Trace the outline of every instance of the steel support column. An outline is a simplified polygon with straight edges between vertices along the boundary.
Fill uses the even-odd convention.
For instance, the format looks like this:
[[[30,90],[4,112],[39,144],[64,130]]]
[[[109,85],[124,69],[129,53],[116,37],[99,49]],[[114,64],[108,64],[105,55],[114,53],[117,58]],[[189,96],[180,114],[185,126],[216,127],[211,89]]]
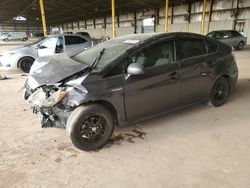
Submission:
[[[112,37],[115,38],[116,36],[115,20],[115,0],[111,0],[112,10]]]
[[[212,19],[213,5],[214,0],[211,0],[210,4],[209,13],[209,17],[207,29],[207,34],[209,32],[210,28],[210,23]]]
[[[166,0],[165,5],[165,13],[164,26],[164,32],[168,32],[168,10],[169,4],[168,0]]]
[[[44,5],[43,0],[39,0],[40,7],[41,11],[42,22],[43,28],[44,36],[47,36],[47,31],[46,20],[45,16]]]
[[[202,14],[202,18],[200,28],[200,34],[204,34],[204,24],[205,20],[206,6],[206,0],[203,0],[203,5]]]

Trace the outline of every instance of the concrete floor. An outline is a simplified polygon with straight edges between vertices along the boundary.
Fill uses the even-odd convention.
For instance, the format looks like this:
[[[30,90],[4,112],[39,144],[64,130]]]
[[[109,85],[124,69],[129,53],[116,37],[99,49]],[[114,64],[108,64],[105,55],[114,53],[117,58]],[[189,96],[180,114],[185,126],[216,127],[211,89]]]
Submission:
[[[0,69],[0,75],[7,74],[12,78],[0,82],[0,187],[59,187],[106,187],[110,188],[147,187],[214,188],[248,188],[250,184],[250,117],[249,113],[250,105],[250,46],[239,52],[235,52],[239,68],[240,74],[237,88],[224,106],[216,108],[205,105],[200,105],[185,109],[159,118],[122,129],[117,129],[112,139],[107,146],[96,152],[85,152],[75,149],[68,141],[64,129],[49,128],[45,129],[40,128],[40,123],[37,116],[32,113],[30,108],[22,98],[21,89],[24,83],[25,78],[20,71],[7,72]],[[8,48],[1,46],[0,52]]]

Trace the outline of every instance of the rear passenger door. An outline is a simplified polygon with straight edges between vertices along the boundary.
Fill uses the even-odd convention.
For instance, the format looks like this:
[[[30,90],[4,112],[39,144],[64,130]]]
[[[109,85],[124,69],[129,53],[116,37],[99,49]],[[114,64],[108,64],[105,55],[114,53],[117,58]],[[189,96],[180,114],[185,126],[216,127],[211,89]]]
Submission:
[[[65,49],[67,55],[70,56],[74,55],[85,50],[91,46],[91,42],[87,38],[78,36],[74,36],[66,35],[65,38],[65,47],[66,51]]]
[[[202,101],[207,99],[210,91],[210,87],[212,83],[211,72],[211,66],[213,66],[213,62],[208,57],[207,52],[206,45],[204,40],[199,38],[179,38],[177,41],[177,56],[180,61],[181,69],[180,73],[181,85],[181,91],[182,95],[181,100],[182,105],[186,105]]]

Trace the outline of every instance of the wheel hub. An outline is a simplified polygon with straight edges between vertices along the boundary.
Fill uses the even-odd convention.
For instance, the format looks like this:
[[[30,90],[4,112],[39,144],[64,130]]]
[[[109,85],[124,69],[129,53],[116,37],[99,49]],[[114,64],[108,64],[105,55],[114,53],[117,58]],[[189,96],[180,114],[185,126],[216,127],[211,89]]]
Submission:
[[[87,141],[90,140],[95,140],[95,138],[99,135],[103,134],[105,130],[105,125],[106,121],[105,120],[102,116],[96,115],[95,116],[87,117],[84,121],[81,127],[80,134],[81,137]]]

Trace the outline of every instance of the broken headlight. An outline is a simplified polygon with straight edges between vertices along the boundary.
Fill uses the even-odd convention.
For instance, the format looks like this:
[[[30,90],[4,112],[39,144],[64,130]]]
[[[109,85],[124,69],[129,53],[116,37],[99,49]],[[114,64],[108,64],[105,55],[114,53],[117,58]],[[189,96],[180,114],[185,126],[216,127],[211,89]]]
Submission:
[[[31,105],[33,107],[52,107],[54,106],[64,98],[67,94],[66,88],[62,87],[50,86],[45,86],[38,89],[32,94],[29,96],[28,101]]]

